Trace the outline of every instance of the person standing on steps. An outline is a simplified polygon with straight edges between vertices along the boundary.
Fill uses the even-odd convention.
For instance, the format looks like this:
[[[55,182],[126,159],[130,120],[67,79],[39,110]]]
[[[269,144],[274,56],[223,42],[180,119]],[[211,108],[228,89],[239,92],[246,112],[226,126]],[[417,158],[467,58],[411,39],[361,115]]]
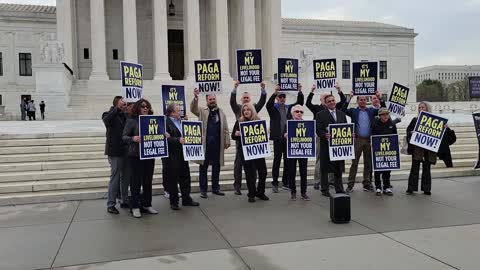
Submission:
[[[282,157],[284,166],[287,163],[286,140],[284,136],[286,124],[286,120],[292,119],[290,108],[296,105],[303,105],[304,101],[304,97],[301,84],[298,84],[298,91],[296,103],[290,105],[286,104],[286,94],[279,91],[281,87],[277,84],[275,88],[275,91],[268,100],[266,106],[270,119],[270,140],[273,140],[274,151],[274,157],[272,169],[272,189],[274,193],[278,193],[278,186],[279,170]],[[282,179],[283,188],[289,191],[289,185],[286,171],[284,167]]]
[[[224,196],[225,194],[220,191],[219,177],[220,173],[220,167],[224,165],[224,151],[230,147],[230,135],[226,116],[222,109],[217,106],[216,97],[215,93],[206,95],[207,107],[202,107],[198,105],[199,97],[199,91],[196,87],[194,90],[194,97],[191,103],[190,109],[193,114],[196,115],[203,124],[203,136],[202,141],[205,153],[205,160],[201,161],[195,161],[200,165],[199,176],[201,198],[208,198],[207,191],[208,187],[207,176],[207,171],[210,164],[212,167],[212,193],[219,196]]]

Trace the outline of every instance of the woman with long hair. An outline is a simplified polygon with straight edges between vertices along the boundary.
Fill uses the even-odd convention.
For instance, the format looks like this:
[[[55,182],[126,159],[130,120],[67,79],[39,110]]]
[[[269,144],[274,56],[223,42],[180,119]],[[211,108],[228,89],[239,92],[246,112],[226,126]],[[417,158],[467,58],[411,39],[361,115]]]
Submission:
[[[408,182],[408,187],[406,193],[410,195],[414,192],[418,191],[418,187],[420,164],[422,164],[421,189],[425,195],[431,195],[431,165],[436,163],[437,157],[436,153],[420,147],[415,145],[410,144],[410,140],[417,121],[418,117],[414,117],[411,121],[407,128],[406,134],[408,143],[408,154],[412,156],[412,163],[409,177]],[[429,112],[431,111],[430,106],[427,102],[423,101],[418,104],[418,113],[419,115],[422,111]]]
[[[245,171],[248,190],[248,201],[252,203],[255,202],[255,197],[256,197],[262,200],[270,200],[265,194],[265,184],[267,173],[265,158],[261,158],[250,160],[245,161],[242,149],[241,141],[241,137],[239,127],[239,122],[245,122],[250,121],[261,120],[258,116],[256,111],[253,105],[249,103],[246,103],[241,106],[241,115],[235,124],[231,135],[232,139],[236,140],[236,144],[237,150],[242,154],[238,162],[242,162]],[[258,174],[258,185],[256,182],[257,172]]]
[[[155,159],[140,160],[139,147],[140,140],[139,131],[139,115],[152,115],[153,113],[151,103],[145,99],[139,99],[133,106],[130,112],[130,117],[127,121],[123,133],[123,140],[128,146],[128,150],[126,166],[129,166],[129,171],[131,172],[130,185],[131,194],[132,196],[130,205],[132,213],[135,218],[141,218],[141,211],[153,214],[159,214],[152,206],[152,182],[154,170]],[[140,191],[142,188],[142,198],[140,198]]]

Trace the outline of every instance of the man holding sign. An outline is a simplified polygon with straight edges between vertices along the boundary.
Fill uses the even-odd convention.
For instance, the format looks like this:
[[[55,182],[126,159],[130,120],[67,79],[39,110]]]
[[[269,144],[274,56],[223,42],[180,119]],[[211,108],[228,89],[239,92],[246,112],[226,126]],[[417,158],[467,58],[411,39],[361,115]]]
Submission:
[[[344,193],[342,182],[342,169],[344,165],[344,161],[335,161],[330,159],[329,150],[329,140],[332,138],[328,128],[331,124],[347,123],[346,115],[341,111],[336,109],[335,97],[332,95],[327,95],[325,98],[326,105],[328,109],[318,112],[316,116],[316,133],[320,138],[321,185],[321,191],[323,196],[330,197],[328,179],[328,173],[333,173],[336,193]]]
[[[178,187],[179,185],[182,197],[182,206],[199,206],[199,203],[195,202],[190,196],[191,184],[191,179],[188,161],[185,161],[182,147],[185,143],[185,140],[182,134],[181,121],[181,110],[179,105],[173,103],[168,106],[166,110],[166,131],[169,135],[168,140],[168,150],[169,154],[167,158],[162,159],[163,166],[167,168],[165,176],[167,179],[166,183],[169,194],[170,206],[172,210],[179,210],[179,204]]]

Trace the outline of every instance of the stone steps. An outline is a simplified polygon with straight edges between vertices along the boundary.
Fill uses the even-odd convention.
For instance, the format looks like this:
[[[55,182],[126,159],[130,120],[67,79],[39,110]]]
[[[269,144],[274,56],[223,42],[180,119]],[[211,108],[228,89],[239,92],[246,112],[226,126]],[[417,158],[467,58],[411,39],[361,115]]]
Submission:
[[[50,173],[41,174],[34,172],[6,174],[0,175],[0,194],[4,193],[23,192],[32,192],[54,190],[77,189],[103,187],[107,187],[109,179],[109,168],[96,168],[94,169],[64,170],[57,170]],[[470,170],[474,165],[477,159],[463,159],[454,161],[454,168],[446,168],[443,162],[439,162],[432,168],[432,172],[440,169],[465,171]],[[220,174],[220,179],[224,180],[233,181],[233,163],[228,163],[222,170]],[[400,176],[395,180],[407,180],[411,161],[402,162],[402,170],[391,173]],[[154,176],[154,183],[162,183],[162,167],[156,166]],[[310,159],[307,171],[309,180],[313,179],[315,161]],[[198,166],[192,166],[192,170],[191,174],[192,182],[199,182]],[[358,171],[360,176],[363,169],[363,164],[359,164]],[[271,162],[267,162],[267,166],[271,168]],[[280,175],[282,175],[283,169],[281,166],[280,171]],[[348,176],[348,165],[347,172],[344,176]],[[8,181],[8,179],[16,179],[12,181]]]

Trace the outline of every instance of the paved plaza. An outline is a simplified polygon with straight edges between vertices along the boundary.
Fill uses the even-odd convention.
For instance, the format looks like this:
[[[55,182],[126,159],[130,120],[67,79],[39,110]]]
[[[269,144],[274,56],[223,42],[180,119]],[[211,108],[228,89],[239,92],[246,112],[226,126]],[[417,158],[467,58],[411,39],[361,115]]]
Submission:
[[[148,269],[354,269],[479,269],[478,252],[480,235],[480,177],[434,179],[431,197],[420,194],[409,196],[405,194],[406,182],[402,181],[393,182],[395,195],[391,197],[375,195],[361,191],[358,184],[352,196],[352,221],[348,224],[333,224],[329,219],[329,200],[310,187],[309,192],[313,201],[289,201],[289,194],[286,190],[276,194],[266,193],[272,200],[265,202],[248,203],[246,196],[238,196],[228,193],[226,197],[211,196],[206,201],[194,193],[194,199],[201,203],[200,208],[184,208],[180,211],[170,211],[168,200],[161,196],[154,196],[153,205],[161,213],[137,219],[132,218],[126,210],[122,209],[120,215],[107,214],[104,200],[93,200],[1,207],[0,212],[0,269],[10,270],[47,269],[97,270]]]

